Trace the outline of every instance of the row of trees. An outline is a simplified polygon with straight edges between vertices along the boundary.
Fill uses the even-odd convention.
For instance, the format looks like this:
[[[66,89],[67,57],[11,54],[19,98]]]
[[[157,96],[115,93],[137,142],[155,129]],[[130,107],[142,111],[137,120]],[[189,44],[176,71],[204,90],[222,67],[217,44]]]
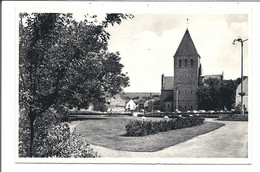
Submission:
[[[77,22],[74,18],[72,14],[50,13],[32,13],[34,14],[21,13],[19,25],[19,96],[20,110],[29,120],[30,141],[29,148],[29,156],[33,156],[34,127],[36,119],[42,117],[50,108],[55,111],[64,113],[64,109],[69,105],[76,106],[85,106],[91,102],[102,101],[106,95],[113,95],[119,92],[125,87],[129,85],[129,79],[122,71],[123,66],[120,62],[120,56],[119,52],[112,53],[108,51],[108,41],[111,35],[105,30],[109,25],[120,24],[123,19],[131,19],[134,15],[126,14],[107,14],[103,21],[98,21],[97,16],[86,15],[84,21]]]
[[[214,78],[210,78],[206,80],[205,79],[204,83],[199,86],[198,93],[197,93],[199,100],[199,109],[211,110],[212,109],[225,109],[225,108],[230,110],[234,106],[236,95],[236,90],[237,86],[241,83],[241,78],[239,78],[235,80],[221,80]]]

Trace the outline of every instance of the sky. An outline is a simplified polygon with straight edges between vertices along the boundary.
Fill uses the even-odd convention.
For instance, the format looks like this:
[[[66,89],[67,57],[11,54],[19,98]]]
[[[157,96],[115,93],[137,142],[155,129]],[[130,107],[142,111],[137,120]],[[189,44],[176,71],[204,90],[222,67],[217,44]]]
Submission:
[[[124,88],[125,92],[160,92],[161,86],[161,75],[169,76],[173,76],[173,57],[184,34],[187,27],[197,50],[201,57],[202,71],[202,75],[219,74],[224,73],[224,79],[235,79],[241,76],[241,45],[238,41],[234,46],[231,42],[239,36],[243,39],[247,39],[249,35],[248,14],[186,14],[133,14],[136,16],[131,20],[125,20],[119,25],[107,28],[107,30],[111,35],[108,49],[112,52],[119,51],[121,56],[121,62],[124,66],[123,71],[130,77],[130,87]],[[248,64],[248,41],[244,43],[244,75],[248,76],[249,71]],[[187,17],[189,21],[187,24]]]
[[[216,10],[215,7],[212,11],[206,10],[201,10],[194,13],[193,7],[189,12],[188,8],[175,13],[170,11],[178,11],[177,8],[173,8],[164,6],[162,8],[158,7],[161,11],[154,8],[147,10],[143,7],[138,10],[137,5],[134,5],[136,9],[131,12],[135,17],[132,19],[125,20],[119,25],[110,26],[107,30],[111,34],[107,49],[111,52],[119,51],[121,56],[121,62],[124,66],[123,71],[130,79],[130,86],[124,89],[125,92],[160,92],[161,88],[161,75],[169,76],[173,76],[173,57],[181,41],[186,29],[188,28],[193,41],[198,52],[201,58],[202,70],[202,75],[211,75],[224,73],[224,79],[235,79],[241,76],[241,48],[240,43],[232,44],[233,40],[239,36],[243,39],[249,39],[244,45],[244,74],[246,77],[250,73],[248,53],[248,42],[250,46],[250,28],[249,17],[247,12],[241,13],[237,13],[238,10]],[[74,9],[73,13],[76,19],[79,20],[85,19],[82,14],[86,14],[86,10],[80,10],[72,8],[68,9]],[[90,14],[97,14],[98,20],[103,21],[106,10],[93,10]],[[130,8],[124,7],[121,11],[128,11]],[[114,9],[114,6],[109,6]],[[156,9],[155,12],[151,9]],[[189,21],[187,24],[187,17]]]

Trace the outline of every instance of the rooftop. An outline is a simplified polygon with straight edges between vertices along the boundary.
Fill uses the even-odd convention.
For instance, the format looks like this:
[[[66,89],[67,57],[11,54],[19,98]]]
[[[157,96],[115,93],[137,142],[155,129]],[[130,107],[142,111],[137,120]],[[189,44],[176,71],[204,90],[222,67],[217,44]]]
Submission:
[[[184,56],[199,55],[197,52],[196,48],[193,42],[188,29],[187,29],[183,37],[175,54],[174,57],[179,56]]]

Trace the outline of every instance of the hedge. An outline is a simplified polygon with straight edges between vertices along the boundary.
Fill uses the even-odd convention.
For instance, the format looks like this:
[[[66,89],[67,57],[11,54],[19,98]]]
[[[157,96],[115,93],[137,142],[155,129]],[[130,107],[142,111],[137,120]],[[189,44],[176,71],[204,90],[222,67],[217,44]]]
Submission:
[[[183,128],[190,127],[203,124],[204,120],[204,118],[199,116],[193,116],[191,117],[186,117],[184,118],[180,117],[172,119],[157,121],[144,120],[142,121],[138,120],[136,121],[132,121],[128,124],[125,126],[126,132],[126,136],[144,136],[158,133],[159,132],[163,132],[171,130],[179,129]]]
[[[246,113],[245,115],[239,114],[230,114],[232,115],[221,116],[217,119],[219,120],[226,121],[248,121],[248,116]]]
[[[241,112],[237,113],[237,112],[226,111],[224,112],[211,112],[213,113],[205,112],[196,112],[198,113],[191,112],[178,112],[180,113],[172,112],[149,112],[145,114],[141,115],[137,115],[140,117],[142,116],[149,117],[161,117],[168,116],[170,118],[175,118],[179,116],[180,114],[183,117],[187,117],[191,115],[199,114],[201,116],[205,118],[218,118],[223,115],[235,114],[239,114]]]
[[[119,116],[128,115],[132,115],[132,113],[130,112],[107,112],[91,111],[85,111],[78,110],[74,111],[69,111],[69,116],[76,115],[100,115],[115,116]]]
[[[130,116],[133,114],[130,112],[105,112],[89,111],[69,111],[69,113],[68,117],[69,121],[82,120],[87,119],[85,118],[89,118],[89,116],[104,116],[108,117],[125,116]]]

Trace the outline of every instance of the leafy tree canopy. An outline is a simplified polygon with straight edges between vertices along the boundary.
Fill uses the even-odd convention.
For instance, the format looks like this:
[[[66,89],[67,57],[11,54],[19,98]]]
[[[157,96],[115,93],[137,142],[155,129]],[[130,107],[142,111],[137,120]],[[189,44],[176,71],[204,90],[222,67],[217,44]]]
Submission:
[[[63,106],[67,107],[68,105],[77,106],[84,106],[93,101],[102,101],[106,95],[113,95],[119,92],[125,87],[129,85],[129,79],[122,71],[123,66],[120,62],[121,58],[119,52],[109,52],[107,47],[110,34],[105,30],[110,24],[120,24],[123,19],[131,19],[134,15],[126,14],[106,14],[105,19],[101,22],[97,20],[97,16],[86,15],[85,20],[78,22],[74,19],[72,14],[50,13],[32,13],[34,14],[21,13],[19,25],[19,100],[20,106],[29,117],[31,130],[31,142],[33,135],[33,124],[36,118],[40,116],[51,107],[54,109],[58,109]]]
[[[20,31],[19,54],[20,103],[24,108],[37,114],[41,114],[46,109],[55,104],[66,104],[81,105],[94,100],[100,100],[107,94],[115,94],[128,84],[129,79],[122,71],[123,66],[120,62],[120,56],[119,52],[111,53],[107,50],[107,46],[110,35],[105,29],[110,24],[120,24],[122,19],[132,18],[132,15],[116,14],[108,14],[102,24],[97,25],[97,22],[88,22],[87,17],[84,21],[76,22],[73,18],[73,14],[46,13],[38,14],[20,14]],[[24,23],[22,20],[26,20]]]
[[[235,80],[221,80],[214,78],[210,78],[206,80],[205,80],[203,84],[199,86],[198,92],[197,94],[199,98],[199,109],[203,109],[207,110],[214,109],[225,109],[223,108],[231,109],[233,104],[235,103],[236,87],[240,84],[241,80],[240,78],[239,78]]]

